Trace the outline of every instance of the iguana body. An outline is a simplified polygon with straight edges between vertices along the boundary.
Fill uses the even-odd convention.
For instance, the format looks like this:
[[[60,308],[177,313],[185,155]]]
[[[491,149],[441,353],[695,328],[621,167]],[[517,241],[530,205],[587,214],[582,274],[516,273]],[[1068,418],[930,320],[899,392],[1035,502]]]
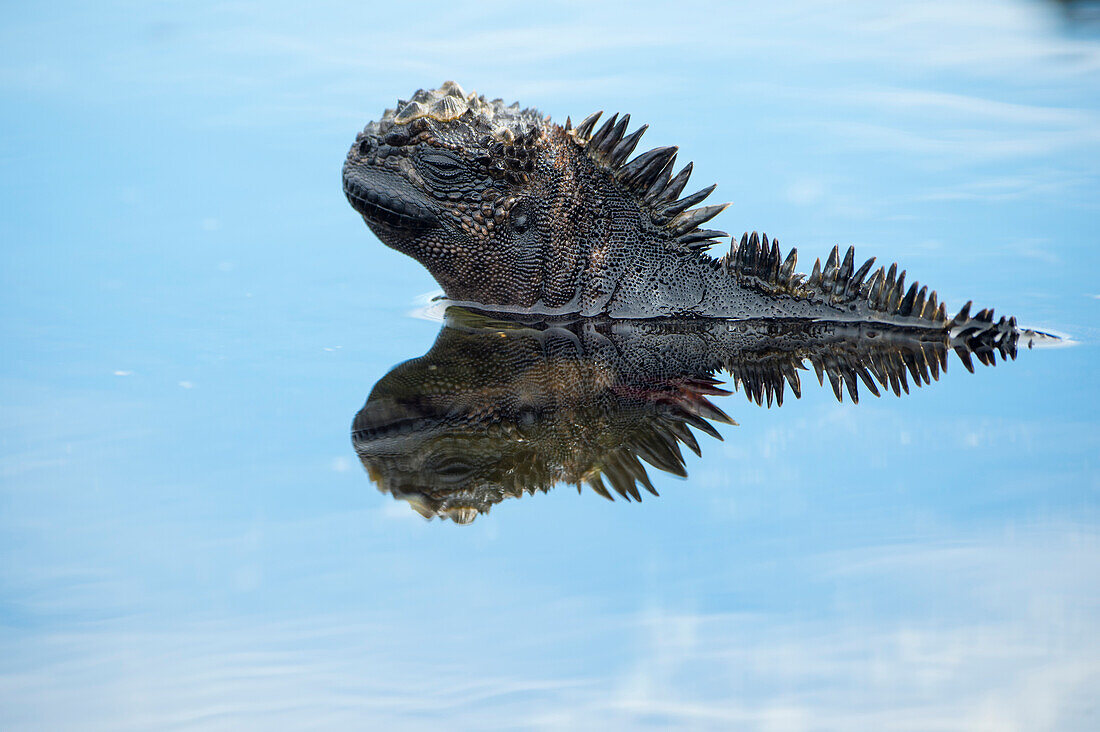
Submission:
[[[951,339],[931,329],[820,321],[775,320],[556,318],[489,315],[451,307],[444,326],[428,354],[394,367],[374,388],[353,423],[352,438],[357,453],[379,488],[407,501],[425,517],[444,516],[465,524],[503,499],[548,490],[558,483],[586,484],[601,495],[640,499],[640,489],[654,490],[642,462],[677,475],[687,475],[681,444],[699,454],[701,448],[689,427],[722,439],[710,421],[732,422],[708,397],[728,393],[716,387],[716,374],[729,372],[732,385],[757,404],[782,404],[786,391],[801,396],[801,372],[809,362],[821,382],[828,380],[838,400],[846,393],[855,402],[860,389],[902,391],[937,380],[952,348],[970,369],[972,356],[986,365],[1015,354],[1016,340],[991,332]]]
[[[726,206],[697,206],[715,187],[682,196],[692,165],[675,172],[676,147],[658,148],[629,159],[646,127],[627,134],[629,116],[613,117],[597,128],[599,112],[576,126],[555,124],[535,111],[465,92],[451,81],[436,90],[421,90],[363,130],[348,154],[343,171],[344,190],[352,205],[384,243],[424,263],[451,300],[506,312],[642,318],[666,317],[783,318],[823,321],[885,323],[940,331],[1015,333],[1013,320],[993,321],[992,310],[969,315],[969,303],[951,319],[934,291],[906,281],[895,265],[873,269],[873,259],[857,267],[853,248],[842,256],[837,249],[808,276],[795,273],[796,253],[781,254],[777,242],[748,233],[719,260],[704,253],[724,232],[698,228]]]

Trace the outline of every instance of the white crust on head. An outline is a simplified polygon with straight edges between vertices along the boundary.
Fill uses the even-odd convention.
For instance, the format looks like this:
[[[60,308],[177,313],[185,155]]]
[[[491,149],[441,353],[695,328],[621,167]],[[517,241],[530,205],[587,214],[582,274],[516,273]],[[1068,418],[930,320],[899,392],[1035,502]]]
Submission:
[[[518,102],[506,106],[502,99],[488,100],[474,92],[467,94],[457,82],[445,81],[439,89],[431,90],[419,89],[410,100],[399,100],[396,108],[386,110],[380,120],[369,123],[364,131],[369,134],[384,134],[395,125],[405,125],[423,117],[445,123],[467,116],[470,125],[495,137],[508,139],[531,127],[540,125],[545,121],[536,109],[520,109]]]

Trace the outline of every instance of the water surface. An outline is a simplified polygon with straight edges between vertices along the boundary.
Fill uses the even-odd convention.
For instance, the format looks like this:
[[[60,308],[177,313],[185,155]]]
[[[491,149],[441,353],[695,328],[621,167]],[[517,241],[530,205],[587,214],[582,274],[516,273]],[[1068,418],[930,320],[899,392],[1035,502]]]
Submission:
[[[1097,360],[1100,47],[1095,33],[1044,2],[929,3],[917,7],[801,2],[781,10],[642,7],[628,16],[590,5],[407,9],[326,4],[308,16],[296,5],[30,6],[5,9],[0,50],[2,193],[0,288],[0,726],[6,729],[584,727],[807,729],[1096,729],[1100,673],[1100,501]],[[447,79],[563,117],[606,108],[650,124],[649,145],[678,144],[700,186],[717,180],[716,198],[735,201],[716,227],[768,231],[812,261],[838,243],[904,266],[955,308],[969,298],[1038,328],[1072,334],[1076,347],[1038,350],[972,375],[959,368],[907,397],[837,402],[830,388],[809,387],[777,411],[734,397],[713,400],[740,425],[718,426],[724,442],[701,436],[702,459],[686,453],[687,480],[652,471],[659,498],[613,503],[567,486],[499,504],[468,527],[424,519],[371,484],[349,443],[349,424],[374,384],[396,364],[429,351],[440,323],[408,315],[435,285],[417,263],[381,246],[342,199],[338,171],[356,131],[395,100]]]

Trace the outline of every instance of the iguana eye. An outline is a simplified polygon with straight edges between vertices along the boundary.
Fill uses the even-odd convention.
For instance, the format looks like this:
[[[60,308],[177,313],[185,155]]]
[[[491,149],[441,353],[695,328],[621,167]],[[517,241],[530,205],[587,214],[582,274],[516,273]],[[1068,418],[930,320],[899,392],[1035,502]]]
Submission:
[[[472,476],[477,470],[476,466],[472,465],[457,457],[445,457],[434,461],[430,466],[430,471],[443,482],[452,484],[462,482]]]
[[[464,162],[452,153],[441,151],[426,152],[420,156],[420,162],[427,173],[441,179],[449,181],[462,176],[465,170]]]

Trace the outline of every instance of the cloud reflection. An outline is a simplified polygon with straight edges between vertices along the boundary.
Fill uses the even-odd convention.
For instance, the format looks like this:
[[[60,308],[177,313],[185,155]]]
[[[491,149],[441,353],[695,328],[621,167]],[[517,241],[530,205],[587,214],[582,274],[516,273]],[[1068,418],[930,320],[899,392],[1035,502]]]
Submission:
[[[1080,526],[1049,523],[980,538],[947,533],[938,545],[900,543],[804,558],[833,595],[832,607],[791,607],[779,612],[691,609],[692,598],[659,599],[624,615],[602,611],[598,598],[578,598],[571,611],[540,607],[537,598],[521,594],[445,638],[434,637],[424,610],[397,619],[365,608],[355,617],[322,615],[294,621],[209,622],[167,626],[156,621],[103,621],[41,636],[3,638],[3,726],[29,724],[52,729],[228,729],[372,727],[415,729],[440,725],[491,728],[580,726],[777,729],[973,730],[978,729],[1087,729],[1097,714],[1093,694],[1100,672],[1100,610],[1082,576],[1100,554],[1100,536]],[[32,671],[24,663],[30,654],[40,661]]]

